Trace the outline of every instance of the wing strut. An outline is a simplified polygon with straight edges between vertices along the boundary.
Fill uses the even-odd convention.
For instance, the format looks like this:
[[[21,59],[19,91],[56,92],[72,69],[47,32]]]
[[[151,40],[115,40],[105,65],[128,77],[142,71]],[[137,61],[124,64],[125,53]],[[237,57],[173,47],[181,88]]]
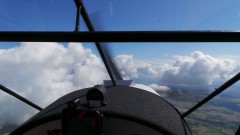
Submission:
[[[11,90],[0,84],[0,89],[5,92],[20,100],[25,103],[36,109],[40,111],[42,110],[42,108],[30,101],[23,97]]]
[[[222,92],[235,83],[240,80],[240,73],[239,73],[226,82],[221,86],[210,94],[205,98],[202,100],[197,104],[187,111],[180,116],[183,118],[187,116],[200,107],[204,104],[206,103],[213,98]]]

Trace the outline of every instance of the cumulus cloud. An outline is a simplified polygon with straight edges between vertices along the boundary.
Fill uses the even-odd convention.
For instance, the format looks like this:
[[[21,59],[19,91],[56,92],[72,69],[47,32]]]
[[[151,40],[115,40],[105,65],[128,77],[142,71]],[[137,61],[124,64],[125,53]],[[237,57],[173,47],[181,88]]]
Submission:
[[[151,64],[139,61],[134,60],[132,55],[119,55],[114,58],[115,63],[124,79],[134,78],[138,78],[140,74],[141,75],[156,75],[157,73],[153,68],[151,65]]]
[[[161,76],[161,80],[168,83],[178,84],[199,85],[209,85],[213,83],[215,81],[222,79],[227,79],[231,77],[235,74],[236,74],[239,68],[239,64],[235,59],[221,58],[216,58],[198,51],[196,51],[191,54],[191,56],[174,56],[173,59],[173,64],[169,65],[168,66],[163,72]]]
[[[120,55],[115,58],[117,65],[122,75],[126,78],[139,78],[142,74],[142,77],[146,76],[150,76],[154,78],[160,82],[167,84],[184,85],[206,85],[204,86],[210,85],[214,82],[216,82],[222,79],[228,79],[237,73],[240,69],[240,65],[237,59],[224,57],[219,58],[211,56],[199,51],[194,51],[191,55],[183,56],[175,56],[167,63],[162,63],[157,66],[146,62],[142,62],[134,59],[132,55]]]
[[[65,48],[63,44],[56,43],[22,43],[22,45],[18,47],[10,49],[0,50],[0,83],[6,86],[42,107],[44,107],[58,98],[74,90],[92,86],[98,84],[102,84],[102,81],[109,78],[104,66],[99,59],[91,50],[84,47],[78,43],[69,43]],[[12,124],[18,124],[29,118],[33,114],[37,112],[30,107],[5,94],[0,94],[0,103],[1,107],[0,114],[0,126],[5,123]]]

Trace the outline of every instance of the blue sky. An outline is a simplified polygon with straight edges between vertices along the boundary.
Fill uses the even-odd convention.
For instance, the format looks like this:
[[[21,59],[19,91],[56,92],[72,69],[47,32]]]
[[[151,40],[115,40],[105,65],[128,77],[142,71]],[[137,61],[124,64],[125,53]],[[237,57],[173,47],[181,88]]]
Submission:
[[[135,0],[127,1],[129,0],[123,0],[119,1],[115,0],[83,0],[97,30],[238,30],[240,27],[240,13],[239,8],[240,2],[237,0],[182,0],[178,1],[160,0],[143,1]],[[0,25],[1,31],[8,30],[12,30],[53,31],[70,31],[74,29],[76,9],[73,0],[47,0],[43,1],[39,0],[34,0],[30,1],[24,0],[2,0],[0,3],[0,17],[1,23]]]
[[[122,54],[133,55],[135,58],[143,60],[153,60],[157,58],[160,59],[165,60],[170,58],[175,55],[189,55],[193,52],[196,51],[200,51],[205,53],[216,57],[229,56],[239,56],[240,44],[240,43],[113,43],[111,44],[110,44],[113,51],[113,54],[117,55]]]
[[[91,18],[97,30],[159,30],[240,30],[240,1],[236,0],[183,0],[179,1],[159,0],[144,1],[134,0],[130,2],[126,0],[116,1],[118,0],[83,0]],[[46,1],[34,0],[30,1],[24,0],[2,0],[0,3],[0,31],[70,31],[74,30],[76,9],[73,0],[44,0]],[[160,54],[175,54],[175,52],[181,54],[188,54],[193,51],[198,50],[215,55],[220,55],[222,52],[235,55],[239,49],[238,45],[230,45],[230,47],[224,47],[229,45],[228,43],[219,45],[218,43],[210,44],[200,44],[183,43],[177,44],[173,43],[169,44],[162,43],[160,44],[149,44],[137,46],[137,50],[141,51],[146,49],[153,53],[144,54],[144,56],[137,56],[140,54],[136,54],[136,57],[147,59],[153,57],[153,54],[159,54],[159,50],[165,52]],[[134,53],[136,52],[136,45],[125,44],[123,45],[116,44],[116,47],[119,52]],[[87,30],[82,20],[81,21],[81,30],[86,31]],[[1,44],[1,48],[6,48],[5,45],[10,45],[5,43]],[[10,47],[15,45],[11,44]]]

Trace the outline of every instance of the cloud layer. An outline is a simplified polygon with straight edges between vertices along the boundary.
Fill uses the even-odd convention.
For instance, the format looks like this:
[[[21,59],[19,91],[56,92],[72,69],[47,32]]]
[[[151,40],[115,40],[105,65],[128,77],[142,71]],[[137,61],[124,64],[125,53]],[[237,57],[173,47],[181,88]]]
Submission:
[[[145,62],[140,62],[133,59],[133,56],[129,55],[121,55],[116,57],[114,61],[117,61],[117,65],[122,74],[126,78],[138,78],[142,76],[151,76],[156,78],[160,82],[168,84],[191,85],[210,85],[214,82],[216,82],[222,79],[228,79],[234,75],[239,71],[240,66],[238,60],[233,58],[219,58],[208,55],[203,53],[199,51],[194,51],[191,55],[187,56],[174,56],[170,61],[170,63],[160,63],[160,66],[153,65],[149,63]]]
[[[92,86],[98,84],[102,84],[102,81],[109,78],[104,66],[99,59],[90,49],[84,48],[81,44],[71,43],[66,47],[58,43],[22,43],[22,45],[12,49],[0,50],[0,83],[14,90],[18,93],[42,107],[44,107],[58,98],[74,90]],[[0,126],[6,122],[10,124],[18,124],[29,118],[33,114],[37,112],[30,107],[5,94],[0,93],[0,103],[1,107],[0,114]]]
[[[104,66],[99,58],[90,50],[77,43],[70,43],[66,46],[58,43],[22,43],[22,45],[18,47],[10,49],[4,49],[0,50],[0,83],[6,86],[42,107],[44,107],[58,98],[74,90],[92,86],[97,84],[101,84],[103,80],[109,79],[109,77]],[[211,56],[199,51],[196,51],[186,56],[173,56],[172,59],[167,62],[162,62],[157,65],[134,59],[133,55],[119,55],[114,58],[114,60],[118,68],[125,79],[131,79],[142,78],[149,82],[148,86],[162,93],[166,93],[171,90],[169,86],[170,84],[179,85],[196,85],[207,86],[222,79],[227,79],[239,72],[240,66],[237,58],[231,58],[225,57],[219,58]],[[37,112],[37,111],[6,94],[0,91],[0,103],[1,107],[0,114],[0,127],[4,124],[17,124],[21,123]],[[145,78],[155,78],[155,82],[150,82]]]
[[[220,79],[227,79],[233,76],[237,71],[239,66],[237,61],[233,59],[223,58],[216,58],[198,51],[191,53],[191,56],[175,56],[173,59],[174,63],[166,70],[164,72],[161,78],[164,82],[180,84],[184,84],[203,85],[209,85],[216,81]]]

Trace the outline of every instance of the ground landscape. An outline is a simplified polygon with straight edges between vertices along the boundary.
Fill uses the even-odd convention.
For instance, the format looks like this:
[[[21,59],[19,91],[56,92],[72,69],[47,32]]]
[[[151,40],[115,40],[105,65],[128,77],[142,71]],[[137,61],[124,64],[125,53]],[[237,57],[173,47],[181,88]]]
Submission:
[[[186,118],[186,121],[190,127],[194,135],[229,135],[234,135],[237,129],[240,124],[240,93],[238,92],[234,92],[228,93],[224,93],[219,96],[218,96],[208,103],[197,110]],[[194,90],[195,91],[189,90],[173,90],[169,92],[165,98],[170,102],[176,106],[181,113],[184,112],[194,105],[209,93],[208,90],[198,90],[200,91]]]

